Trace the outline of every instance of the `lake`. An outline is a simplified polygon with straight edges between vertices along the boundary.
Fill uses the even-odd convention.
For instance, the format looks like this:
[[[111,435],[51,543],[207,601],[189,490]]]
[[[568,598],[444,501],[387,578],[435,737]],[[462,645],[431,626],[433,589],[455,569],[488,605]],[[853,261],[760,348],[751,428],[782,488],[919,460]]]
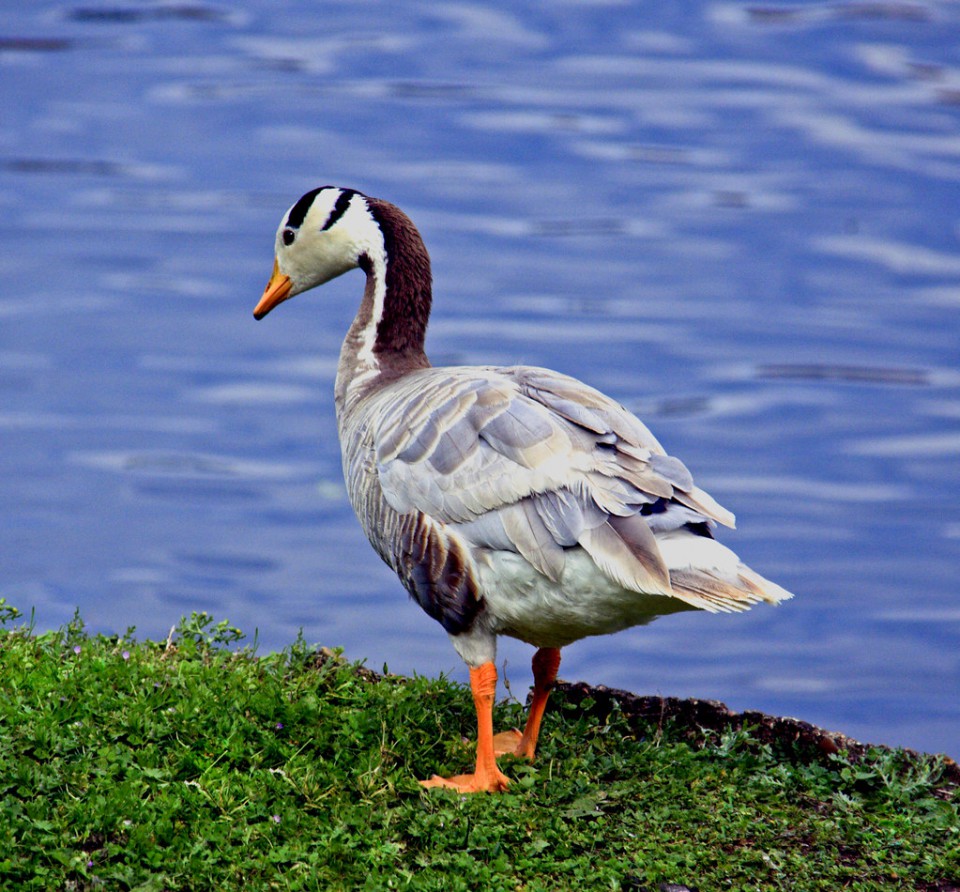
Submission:
[[[182,615],[201,610],[239,626],[267,652],[304,637],[393,672],[467,676],[444,632],[413,605],[367,544],[345,498],[331,396],[338,348],[363,288],[359,272],[290,303],[257,324],[251,314],[271,270],[274,232],[285,209],[308,189],[331,182],[399,203],[420,226],[435,265],[435,310],[427,346],[434,363],[525,363],[553,367],[601,388],[636,412],[708,492],[737,514],[739,530],[720,534],[752,567],[796,593],[793,602],[733,617],[686,613],[566,649],[560,676],[644,693],[722,699],[732,707],[792,715],[864,740],[960,755],[960,210],[960,6],[928,3],[437,3],[211,4],[94,2],[9,4],[0,14],[0,270],[0,595],[50,630],[80,611],[90,630],[162,638]],[[529,647],[504,640],[501,652],[513,693],[522,698],[529,682]]]

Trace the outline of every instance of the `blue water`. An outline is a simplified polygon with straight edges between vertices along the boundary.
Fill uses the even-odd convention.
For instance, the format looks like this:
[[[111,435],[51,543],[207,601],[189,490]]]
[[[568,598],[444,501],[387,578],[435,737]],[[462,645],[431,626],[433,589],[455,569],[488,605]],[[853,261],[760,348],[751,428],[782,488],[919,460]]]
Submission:
[[[362,538],[342,486],[331,394],[337,350],[363,285],[354,273],[255,322],[250,315],[271,269],[273,235],[282,212],[305,190],[328,182],[352,186],[402,205],[420,225],[434,260],[436,305],[428,346],[435,363],[536,363],[577,375],[634,408],[709,491],[738,515],[739,531],[723,536],[751,565],[798,594],[788,605],[733,617],[686,614],[566,649],[561,676],[651,693],[724,699],[731,707],[792,715],[868,740],[960,755],[960,607],[955,576],[960,565],[960,8],[954,4],[506,3],[154,4],[93,2],[6,4],[0,22],[0,595],[51,629],[80,609],[91,629],[162,637],[182,614],[204,610],[258,635],[261,650],[281,649],[297,635],[398,672],[465,674],[444,633],[414,607]],[[528,648],[506,641],[501,651],[515,695],[529,682]]]

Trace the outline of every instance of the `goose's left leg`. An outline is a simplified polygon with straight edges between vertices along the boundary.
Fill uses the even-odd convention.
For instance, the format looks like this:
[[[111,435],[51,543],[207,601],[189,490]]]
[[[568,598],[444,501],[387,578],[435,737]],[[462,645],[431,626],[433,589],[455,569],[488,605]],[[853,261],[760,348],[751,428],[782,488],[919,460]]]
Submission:
[[[495,752],[500,755],[509,753],[532,760],[535,753],[541,722],[549,695],[555,683],[561,659],[560,650],[556,648],[540,648],[535,654],[532,661],[532,667],[534,679],[534,690],[528,718],[523,733],[515,730],[497,734],[494,740]]]

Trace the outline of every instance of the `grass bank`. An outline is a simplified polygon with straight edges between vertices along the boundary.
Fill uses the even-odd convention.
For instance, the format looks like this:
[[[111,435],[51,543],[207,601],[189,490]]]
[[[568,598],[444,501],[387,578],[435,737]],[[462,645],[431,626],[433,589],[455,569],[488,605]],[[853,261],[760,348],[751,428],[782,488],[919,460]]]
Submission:
[[[579,688],[558,691],[547,716],[536,765],[503,760],[514,784],[506,795],[466,797],[421,789],[415,778],[468,769],[474,721],[469,691],[442,679],[381,677],[295,642],[282,653],[259,657],[238,647],[239,632],[202,614],[183,620],[167,642],[87,634],[79,618],[57,632],[37,635],[0,599],[0,887],[27,890],[481,889],[485,890],[650,889],[673,883],[705,890],[947,890],[960,882],[960,829],[956,766],[946,760],[881,749],[833,752],[796,736],[755,733],[749,720],[703,731],[678,714],[653,716]],[[521,724],[521,706],[502,703],[495,716],[500,727]]]

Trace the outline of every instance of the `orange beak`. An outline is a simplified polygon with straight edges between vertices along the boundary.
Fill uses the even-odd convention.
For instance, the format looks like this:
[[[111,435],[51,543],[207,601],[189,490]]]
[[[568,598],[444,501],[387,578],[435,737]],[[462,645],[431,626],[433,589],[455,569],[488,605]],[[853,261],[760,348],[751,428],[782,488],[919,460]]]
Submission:
[[[254,310],[254,316],[257,320],[261,319],[275,307],[289,297],[293,285],[289,276],[280,273],[276,258],[275,260],[271,277],[260,300]]]

